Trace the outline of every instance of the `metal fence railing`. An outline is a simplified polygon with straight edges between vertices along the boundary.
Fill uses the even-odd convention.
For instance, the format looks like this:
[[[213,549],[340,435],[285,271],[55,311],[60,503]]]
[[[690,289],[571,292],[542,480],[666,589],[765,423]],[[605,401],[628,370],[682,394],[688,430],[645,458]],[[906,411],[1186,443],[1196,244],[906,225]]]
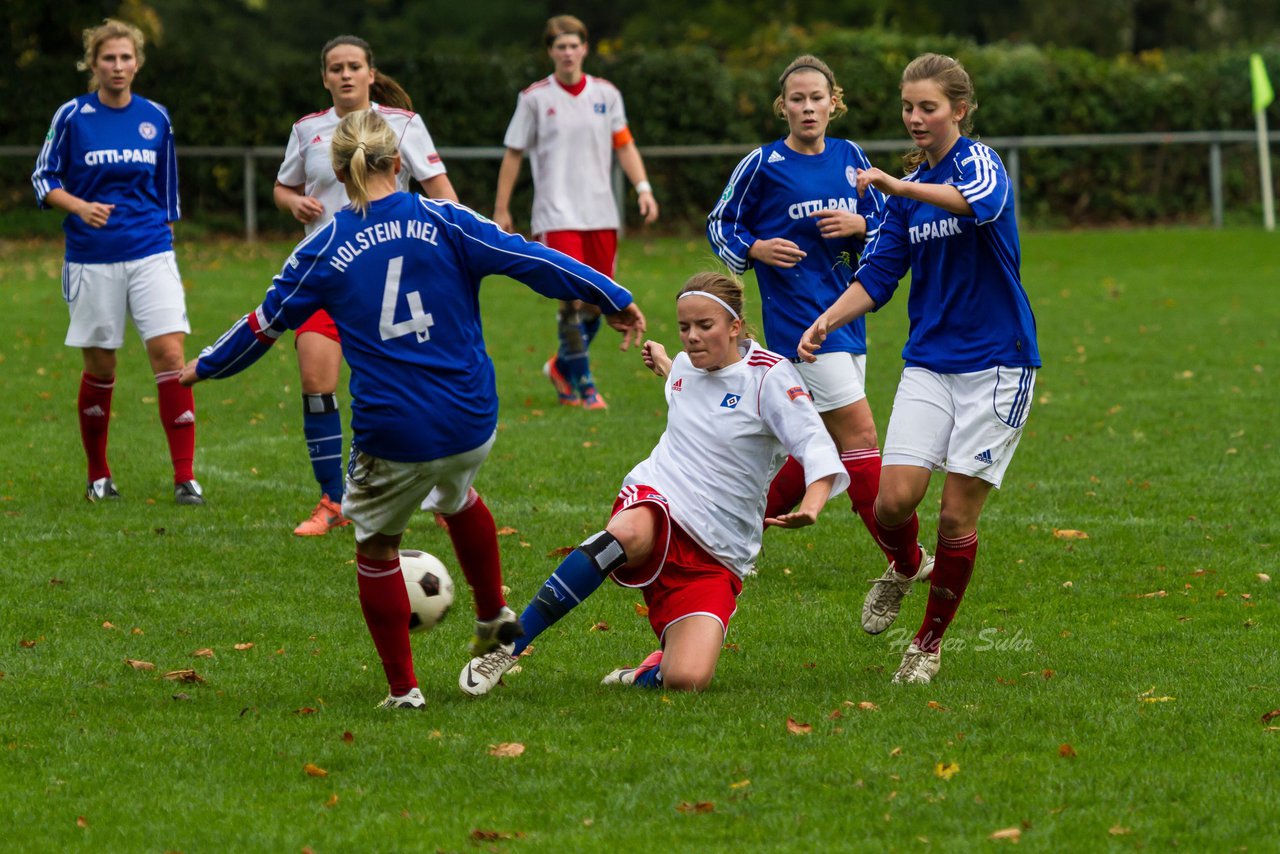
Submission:
[[[1015,195],[1015,209],[1021,209],[1018,199],[1024,152],[1029,150],[1066,148],[1191,145],[1206,146],[1206,176],[1210,192],[1212,224],[1218,229],[1223,225],[1224,209],[1222,150],[1224,145],[1256,143],[1257,135],[1254,131],[1194,131],[1083,135],[1008,136],[983,136],[982,141],[999,152],[1009,172]],[[278,146],[178,146],[178,157],[238,159],[242,162],[243,176],[245,238],[254,241],[258,233],[257,188],[257,162],[278,163],[283,153]],[[754,143],[675,146],[647,146],[641,150],[646,159],[743,156],[759,144]],[[441,147],[439,152],[443,160],[501,160],[505,150],[501,147]],[[899,152],[906,146],[902,139],[858,142],[866,152]],[[33,161],[40,151],[38,146],[0,146],[0,157],[27,157]],[[625,199],[622,170],[615,165],[614,178],[615,196],[621,205]],[[1267,134],[1270,146],[1280,142],[1280,130]]]

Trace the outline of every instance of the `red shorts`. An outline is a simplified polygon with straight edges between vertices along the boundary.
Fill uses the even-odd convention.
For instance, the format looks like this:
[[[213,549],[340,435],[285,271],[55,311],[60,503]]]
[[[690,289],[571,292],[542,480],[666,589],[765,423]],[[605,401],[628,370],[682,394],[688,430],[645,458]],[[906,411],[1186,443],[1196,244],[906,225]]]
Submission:
[[[670,519],[667,500],[662,494],[647,486],[623,487],[615,502],[611,516],[642,503],[652,510],[656,524],[655,546],[649,560],[639,567],[620,569],[613,574],[614,581],[622,586],[642,588],[651,626],[661,642],[668,627],[688,617],[700,615],[715,618],[726,633],[730,621],[736,610],[736,600],[742,588],[741,579],[712,556],[678,525]]]
[[[341,341],[338,329],[328,312],[324,310],[320,310],[315,313],[296,329],[295,336],[307,332],[318,333],[336,342]]]
[[[545,245],[581,261],[601,273],[612,278],[616,267],[617,242],[617,231],[613,229],[602,229],[585,231],[550,231],[540,236],[540,241]]]

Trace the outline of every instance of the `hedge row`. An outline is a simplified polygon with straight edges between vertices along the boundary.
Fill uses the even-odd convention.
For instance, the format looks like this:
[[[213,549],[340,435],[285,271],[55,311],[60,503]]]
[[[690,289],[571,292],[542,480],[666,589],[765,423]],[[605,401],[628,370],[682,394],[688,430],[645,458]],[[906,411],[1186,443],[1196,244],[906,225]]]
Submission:
[[[850,113],[832,126],[832,134],[866,141],[904,139],[896,87],[902,67],[914,56],[930,49],[960,57],[974,77],[979,108],[974,119],[979,136],[1251,129],[1247,51],[1103,58],[1080,51],[1005,45],[981,46],[946,38],[919,39],[886,32],[830,28],[811,32],[764,28],[752,42],[723,57],[697,45],[658,49],[621,45],[590,57],[588,71],[611,79],[625,94],[629,118],[639,144],[759,143],[781,136],[786,126],[770,112],[778,73],[795,54],[812,51],[831,64],[845,90]],[[1206,221],[1209,198],[1205,150],[1197,146],[1042,150],[1023,154],[1022,216],[1039,224],[1187,221]],[[219,65],[217,76],[188,74],[192,63],[208,62],[207,55],[174,49],[152,51],[138,90],[171,107],[181,144],[282,145],[295,118],[328,103],[313,58],[297,58],[269,64]],[[378,61],[412,93],[439,146],[499,146],[518,90],[549,71],[544,57],[526,52],[478,56],[402,55],[383,49]],[[718,196],[735,160],[731,158],[650,160],[649,169],[668,223],[698,220]],[[186,160],[181,167],[187,216],[237,225],[242,180],[238,161]],[[57,102],[82,88],[81,78],[67,68],[43,68],[38,58],[22,73],[39,76],[41,97],[8,98],[7,103],[20,109],[0,136],[8,144],[39,142]],[[1247,145],[1229,150],[1224,165],[1228,207],[1257,205],[1257,164]],[[448,165],[462,199],[485,211],[491,206],[496,162],[455,160]],[[6,167],[1,207],[30,201],[27,188],[13,185]],[[269,212],[272,163],[259,178],[260,211]],[[516,197],[517,210],[528,210],[529,180],[526,168]],[[1280,71],[1280,48],[1263,52],[1271,69]],[[897,156],[877,156],[878,165],[896,168]]]

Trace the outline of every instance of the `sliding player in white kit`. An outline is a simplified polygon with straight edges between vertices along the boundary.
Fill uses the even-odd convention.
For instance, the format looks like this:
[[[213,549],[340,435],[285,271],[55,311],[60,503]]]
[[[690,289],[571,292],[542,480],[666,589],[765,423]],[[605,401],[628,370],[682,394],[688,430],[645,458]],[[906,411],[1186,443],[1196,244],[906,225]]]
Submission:
[[[813,524],[828,498],[845,490],[850,480],[830,437],[791,362],[744,337],[742,283],[722,273],[701,273],[690,278],[677,297],[678,324],[684,351],[669,359],[663,346],[650,340],[644,347],[644,364],[665,380],[668,426],[650,456],[626,475],[606,529],[586,539],[558,566],[520,616],[525,635],[471,661],[459,676],[459,689],[470,695],[488,694],[532,641],[611,577],[620,585],[641,588],[660,647],[637,667],[617,669],[606,676],[603,683],[699,691],[710,685],[744,578],[755,566],[764,526],[797,528]],[[766,488],[789,453],[801,462],[809,482],[796,511],[764,519]]]
[[[499,171],[493,219],[504,230],[515,231],[509,204],[526,150],[530,156],[534,187],[531,233],[538,240],[613,277],[620,223],[611,178],[613,156],[637,191],[639,213],[647,224],[657,220],[659,209],[627,121],[621,93],[609,81],[583,73],[583,64],[588,53],[586,26],[575,16],[559,15],[547,20],[543,38],[556,71],[522,91],[503,141],[507,149]],[[597,390],[590,369],[588,348],[601,323],[595,307],[575,301],[562,303],[558,319],[559,350],[543,367],[562,405],[604,410],[607,404]]]

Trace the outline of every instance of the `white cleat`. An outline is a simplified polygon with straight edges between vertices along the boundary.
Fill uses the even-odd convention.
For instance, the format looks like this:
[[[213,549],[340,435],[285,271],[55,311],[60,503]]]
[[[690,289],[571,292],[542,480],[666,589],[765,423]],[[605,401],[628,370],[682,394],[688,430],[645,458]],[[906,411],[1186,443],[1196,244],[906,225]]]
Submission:
[[[896,572],[895,564],[890,563],[884,574],[871,582],[872,586],[864,599],[861,616],[862,626],[865,632],[878,635],[892,625],[898,616],[903,598],[910,593],[913,583],[925,582],[931,574],[934,564],[934,558],[921,546],[921,561],[919,569],[914,576],[908,577]]]
[[[472,696],[481,696],[488,693],[501,682],[503,675],[515,665],[519,657],[512,655],[514,644],[507,643],[488,653],[474,658],[461,671],[458,682],[460,690],[465,694]]]
[[[405,694],[400,696],[390,694],[375,708],[380,709],[406,709],[419,710],[425,708],[426,702],[419,688],[415,687]]]
[[[940,670],[940,651],[936,653],[928,653],[920,649],[913,640],[906,651],[899,667],[892,679],[892,683],[905,684],[928,684]]]

